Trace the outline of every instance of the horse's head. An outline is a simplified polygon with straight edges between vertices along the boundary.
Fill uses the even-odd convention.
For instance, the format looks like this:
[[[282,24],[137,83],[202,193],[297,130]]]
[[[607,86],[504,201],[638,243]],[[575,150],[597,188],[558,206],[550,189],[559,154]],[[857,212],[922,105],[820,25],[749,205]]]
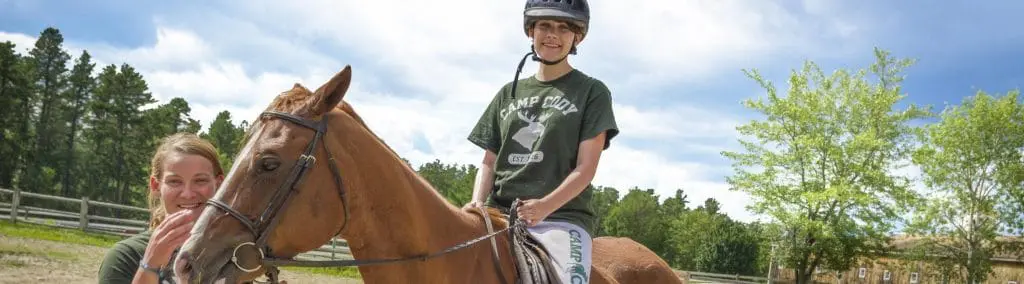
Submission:
[[[369,131],[354,112],[337,108],[351,83],[351,69],[347,66],[313,93],[299,84],[278,96],[247,132],[247,139],[227,176],[196,222],[191,234],[173,263],[176,276],[188,283],[212,282],[218,278],[233,283],[254,279],[268,270],[261,257],[289,258],[299,253],[319,247],[342,229],[348,222],[346,180],[342,179],[343,164],[352,165],[353,153],[340,147],[356,149],[357,138],[365,139]]]

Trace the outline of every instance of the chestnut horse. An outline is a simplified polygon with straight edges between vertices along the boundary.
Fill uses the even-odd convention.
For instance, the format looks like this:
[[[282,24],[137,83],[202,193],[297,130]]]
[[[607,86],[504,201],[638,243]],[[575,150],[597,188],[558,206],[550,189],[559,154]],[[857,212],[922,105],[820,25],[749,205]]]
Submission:
[[[247,133],[247,140],[223,182],[200,216],[174,262],[175,275],[184,283],[211,283],[217,279],[231,284],[252,280],[263,274],[276,274],[276,266],[267,259],[276,259],[278,265],[284,264],[297,254],[316,249],[338,234],[346,240],[354,260],[415,258],[391,263],[357,263],[364,283],[504,283],[498,276],[503,274],[505,283],[515,283],[515,265],[509,249],[508,234],[494,232],[500,264],[495,262],[491,240],[484,238],[489,232],[480,210],[465,211],[447,201],[368,128],[350,105],[342,100],[350,84],[352,70],[347,66],[313,93],[299,84],[276,97]],[[593,239],[591,283],[678,283],[682,281],[667,264],[649,249],[629,239],[604,237]],[[507,217],[492,209],[488,212],[494,231],[508,227]],[[447,250],[461,244],[465,246],[436,257],[420,259],[416,257]]]

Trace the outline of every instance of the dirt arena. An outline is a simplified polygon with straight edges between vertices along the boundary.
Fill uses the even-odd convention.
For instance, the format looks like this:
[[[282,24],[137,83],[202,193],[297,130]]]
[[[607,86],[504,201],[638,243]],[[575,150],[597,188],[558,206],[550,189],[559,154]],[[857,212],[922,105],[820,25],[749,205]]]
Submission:
[[[100,247],[0,235],[0,283],[60,283],[64,284],[91,283],[97,283],[96,276],[96,271],[107,249]],[[342,283],[346,284],[363,283],[357,279],[353,279],[301,272],[282,270],[281,279],[290,283]]]

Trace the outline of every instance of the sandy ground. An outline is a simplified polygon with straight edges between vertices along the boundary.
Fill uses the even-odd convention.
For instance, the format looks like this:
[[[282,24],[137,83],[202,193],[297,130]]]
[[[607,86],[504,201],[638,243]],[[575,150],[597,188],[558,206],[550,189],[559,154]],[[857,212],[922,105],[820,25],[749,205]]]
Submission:
[[[0,283],[59,283],[63,284],[96,283],[96,271],[106,251],[106,248],[33,239],[22,238],[0,235]],[[347,284],[362,283],[357,279],[352,279],[300,272],[282,270],[280,278],[290,284],[299,283],[340,283]]]

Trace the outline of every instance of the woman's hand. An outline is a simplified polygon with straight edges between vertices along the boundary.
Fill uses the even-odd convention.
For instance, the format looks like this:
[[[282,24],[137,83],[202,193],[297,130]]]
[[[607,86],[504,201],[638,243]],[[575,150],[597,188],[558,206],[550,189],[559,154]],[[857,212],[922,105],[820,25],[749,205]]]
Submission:
[[[164,267],[169,263],[171,255],[177,248],[181,247],[190,235],[190,232],[199,214],[190,210],[184,210],[168,215],[166,219],[154,229],[151,236],[143,257],[142,261],[152,268],[160,268]]]
[[[558,208],[545,199],[531,199],[522,201],[517,210],[518,217],[526,221],[528,227],[532,227],[545,219]]]

